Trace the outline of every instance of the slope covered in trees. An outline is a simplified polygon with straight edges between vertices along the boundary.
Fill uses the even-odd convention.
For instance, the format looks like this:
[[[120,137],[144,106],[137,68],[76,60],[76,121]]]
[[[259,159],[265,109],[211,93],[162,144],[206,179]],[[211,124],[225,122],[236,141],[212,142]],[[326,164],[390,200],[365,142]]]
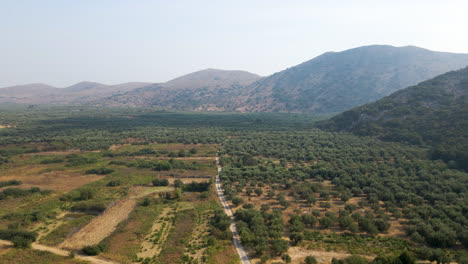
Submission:
[[[447,73],[395,93],[376,102],[352,109],[319,124],[319,127],[330,130],[351,132],[358,135],[375,136],[385,140],[395,141],[413,144],[430,146],[432,158],[445,160],[452,166],[468,169],[468,67],[464,69]]]

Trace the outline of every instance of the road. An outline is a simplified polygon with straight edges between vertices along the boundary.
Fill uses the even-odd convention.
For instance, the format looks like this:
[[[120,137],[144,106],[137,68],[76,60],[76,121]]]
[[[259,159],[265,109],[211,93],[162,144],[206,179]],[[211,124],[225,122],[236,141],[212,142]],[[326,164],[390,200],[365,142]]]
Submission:
[[[221,171],[222,171],[222,167],[220,163],[218,154],[217,152],[216,163],[218,168],[218,172],[216,178],[216,188],[218,196],[221,202],[225,212],[230,218],[231,223],[230,225],[230,229],[232,233],[233,237],[233,243],[235,247],[240,258],[242,264],[251,264],[251,263],[247,254],[241,243],[240,237],[235,223],[232,211],[224,195],[219,176]]]
[[[70,251],[54,247],[47,246],[36,243],[32,243],[31,247],[36,250],[47,251],[57,255],[65,256],[69,256],[70,255]],[[109,261],[105,260],[92,256],[88,256],[77,254],[75,256],[76,259],[88,261],[95,264],[116,264],[116,262]],[[0,240],[0,245],[3,245],[12,246],[12,242],[4,240]]]

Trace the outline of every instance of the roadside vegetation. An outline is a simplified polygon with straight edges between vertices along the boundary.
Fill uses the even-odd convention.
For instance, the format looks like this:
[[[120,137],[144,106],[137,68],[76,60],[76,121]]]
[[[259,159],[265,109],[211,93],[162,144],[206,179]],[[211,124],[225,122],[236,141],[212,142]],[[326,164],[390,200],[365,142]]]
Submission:
[[[83,110],[57,107],[45,110],[40,107],[5,113],[1,120],[15,126],[0,130],[0,234],[4,239],[26,245],[22,256],[38,254],[27,246],[34,241],[54,247],[64,247],[80,254],[87,254],[124,263],[235,263],[238,257],[231,243],[229,220],[222,210],[214,191],[213,180],[216,173],[215,156],[219,149],[223,169],[221,177],[225,194],[232,206],[242,242],[254,260],[267,263],[295,261],[312,263],[334,258],[335,263],[389,263],[398,260],[426,260],[444,263],[464,259],[468,238],[466,216],[467,206],[468,174],[440,160],[431,160],[428,149],[340,133],[326,132],[312,128],[316,117],[292,114],[223,114],[155,112],[143,109],[124,110],[108,109],[93,109]],[[90,232],[89,244],[76,243],[83,233],[108,217],[122,219],[108,230],[95,230]],[[24,243],[11,232],[32,232],[37,236]],[[16,249],[7,249],[2,255],[11,258]],[[41,258],[49,259],[45,253]]]

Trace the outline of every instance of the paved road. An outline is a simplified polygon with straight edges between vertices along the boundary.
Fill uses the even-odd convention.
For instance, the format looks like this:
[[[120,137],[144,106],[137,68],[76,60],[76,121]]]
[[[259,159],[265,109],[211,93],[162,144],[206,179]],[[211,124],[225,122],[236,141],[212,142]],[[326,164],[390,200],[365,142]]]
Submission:
[[[216,178],[216,188],[218,196],[224,208],[225,212],[230,218],[231,222],[230,229],[232,233],[233,237],[233,243],[237,251],[240,258],[242,264],[251,264],[246,252],[243,247],[241,243],[239,234],[236,226],[234,220],[233,214],[231,209],[224,195],[224,193],[222,189],[220,180],[219,175],[222,169],[221,165],[220,164],[218,155],[217,153],[216,162],[218,168],[218,172]]]

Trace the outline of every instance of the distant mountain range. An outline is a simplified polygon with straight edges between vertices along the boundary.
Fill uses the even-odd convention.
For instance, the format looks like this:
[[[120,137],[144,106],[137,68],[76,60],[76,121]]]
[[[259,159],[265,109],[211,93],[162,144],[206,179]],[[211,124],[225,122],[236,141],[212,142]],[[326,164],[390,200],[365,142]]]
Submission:
[[[86,104],[108,106],[141,107],[153,107],[177,110],[202,111],[230,111],[253,112],[261,111],[284,112],[333,113],[343,111],[381,98],[407,86],[413,85],[446,72],[462,68],[468,65],[468,54],[436,52],[412,46],[400,47],[373,45],[348,50],[341,52],[329,52],[296,66],[263,78],[255,74],[243,71],[231,71],[208,69],[188,74],[165,83],[148,84],[144,83],[131,83],[111,86],[93,83],[80,83],[71,87],[60,89],[40,84],[5,88],[0,89],[0,102],[71,104]]]
[[[244,71],[232,71],[213,69],[204,70],[185,75],[165,83],[149,85],[126,93],[99,100],[94,103],[107,106],[155,107],[180,110],[204,110],[213,111],[231,109],[230,103],[233,98],[229,96],[234,92],[243,88],[262,78],[255,74]]]
[[[461,70],[449,72],[411,87],[398,91],[389,96],[372,103],[361,106],[342,113],[327,121],[322,122],[317,125],[323,129],[337,131],[348,131],[358,135],[375,136],[381,139],[406,143],[424,145],[431,147],[433,158],[452,162],[457,166],[468,170],[468,67]]]
[[[81,82],[69,87],[63,88],[59,88],[43,84],[32,84],[8,87],[0,89],[0,102],[10,102],[26,104],[87,104],[101,98],[105,98],[114,95],[128,92],[137,88],[149,85],[149,83],[141,83],[139,82],[127,83],[116,85],[107,85],[91,82]]]

